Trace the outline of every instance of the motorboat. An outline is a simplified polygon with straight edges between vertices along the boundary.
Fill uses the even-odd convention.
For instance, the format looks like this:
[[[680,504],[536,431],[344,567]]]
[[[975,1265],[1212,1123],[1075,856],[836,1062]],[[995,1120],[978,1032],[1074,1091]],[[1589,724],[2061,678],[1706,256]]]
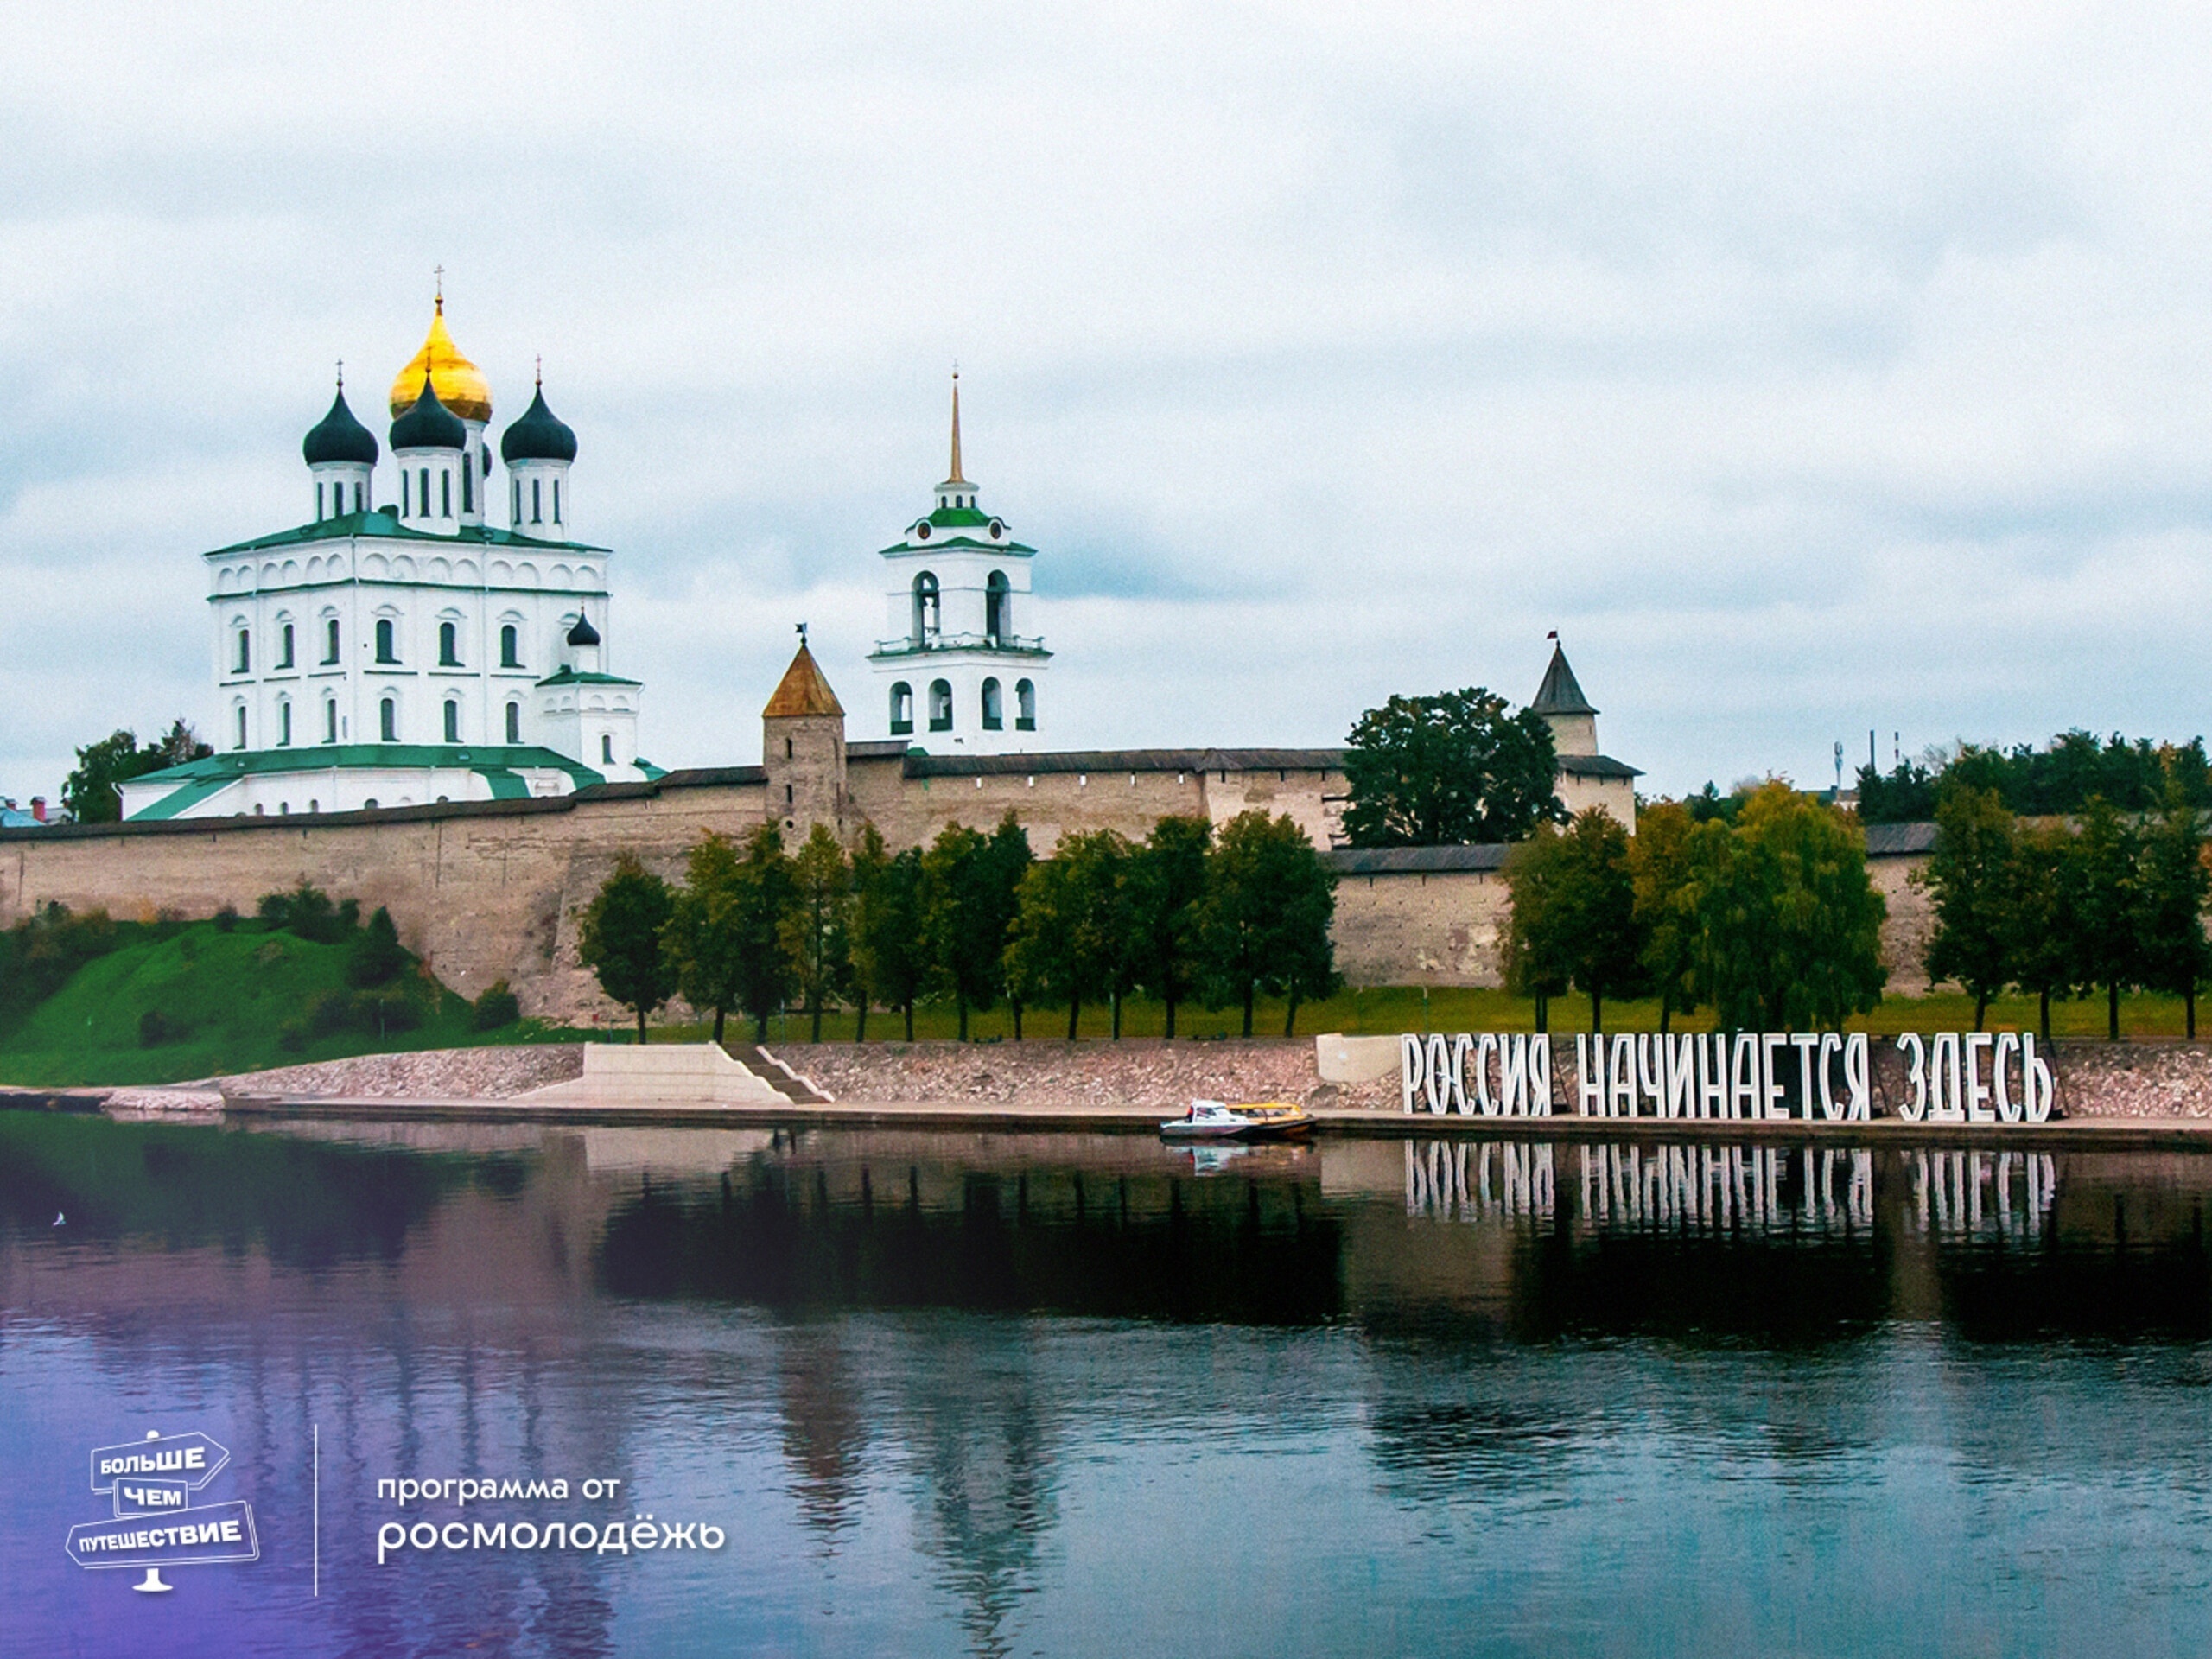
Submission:
[[[1203,1141],[1247,1141],[1288,1138],[1306,1134],[1313,1126],[1313,1117],[1298,1104],[1279,1102],[1231,1105],[1217,1100],[1193,1100],[1186,1116],[1161,1122],[1159,1132],[1165,1139]]]

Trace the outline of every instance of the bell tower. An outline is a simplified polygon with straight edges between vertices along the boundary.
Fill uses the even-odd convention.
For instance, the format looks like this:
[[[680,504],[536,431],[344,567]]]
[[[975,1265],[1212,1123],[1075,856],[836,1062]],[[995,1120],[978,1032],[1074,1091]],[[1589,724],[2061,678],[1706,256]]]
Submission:
[[[794,849],[817,823],[827,824],[842,844],[846,839],[849,804],[847,794],[845,713],[809,649],[802,622],[798,651],[763,712],[763,767],[766,776],[765,819],[783,830],[786,850]]]

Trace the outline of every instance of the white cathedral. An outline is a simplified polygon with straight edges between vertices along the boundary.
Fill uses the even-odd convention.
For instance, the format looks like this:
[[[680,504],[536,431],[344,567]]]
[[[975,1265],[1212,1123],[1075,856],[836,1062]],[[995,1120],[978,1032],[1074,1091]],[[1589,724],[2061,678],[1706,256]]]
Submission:
[[[528,410],[500,435],[501,490],[486,438],[493,408],[488,382],[448,334],[441,290],[425,342],[391,385],[391,473],[379,500],[379,444],[347,407],[342,378],[328,412],[302,441],[315,506],[312,522],[206,554],[216,708],[213,756],[138,777],[120,786],[127,820],[318,813],[568,793],[593,785],[665,776],[637,752],[641,683],[614,672],[608,549],[571,537],[575,435],[547,408],[541,381]],[[991,754],[1039,749],[1039,688],[1049,657],[1041,639],[1016,632],[1030,601],[1029,548],[982,508],[962,470],[957,376],[953,391],[950,476],[937,487],[935,508],[880,554],[891,571],[890,632],[870,656],[882,685],[889,736],[936,753]],[[508,515],[505,530],[488,523],[496,496]]]
[[[126,819],[294,814],[566,793],[584,785],[661,776],[636,750],[641,684],[613,672],[608,549],[572,538],[574,433],[547,408],[541,383],[528,410],[499,438],[506,487],[498,488],[486,435],[493,410],[488,383],[449,337],[441,294],[426,340],[391,386],[391,486],[379,501],[378,441],[349,410],[343,388],[302,445],[314,493],[311,523],[206,554],[217,699],[213,756],[133,779],[121,786]],[[509,527],[489,524],[493,495],[503,496]]]

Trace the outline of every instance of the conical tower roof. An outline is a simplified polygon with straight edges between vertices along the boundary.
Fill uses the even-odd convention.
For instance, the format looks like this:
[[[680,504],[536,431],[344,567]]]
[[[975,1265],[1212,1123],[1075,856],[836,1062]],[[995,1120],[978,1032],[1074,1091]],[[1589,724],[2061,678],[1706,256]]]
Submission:
[[[804,640],[763,712],[764,718],[808,716],[844,716],[844,710]]]
[[[1595,715],[1599,711],[1588,702],[1554,636],[1554,649],[1539,690],[1529,708],[1539,715]]]

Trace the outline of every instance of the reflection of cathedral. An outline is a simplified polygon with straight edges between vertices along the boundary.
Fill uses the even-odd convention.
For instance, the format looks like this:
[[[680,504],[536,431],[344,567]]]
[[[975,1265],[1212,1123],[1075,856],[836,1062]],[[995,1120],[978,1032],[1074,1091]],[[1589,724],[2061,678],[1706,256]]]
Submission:
[[[600,781],[640,781],[660,774],[636,754],[639,683],[613,673],[607,549],[572,539],[574,433],[550,411],[540,385],[528,410],[500,435],[501,488],[486,439],[493,407],[487,381],[450,339],[440,296],[427,338],[391,386],[388,493],[378,497],[378,442],[352,414],[342,388],[302,446],[312,486],[314,518],[304,524],[207,554],[217,695],[213,756],[125,784],[124,814],[132,820],[302,813],[560,794]],[[495,507],[505,511],[507,528],[490,524]]]

